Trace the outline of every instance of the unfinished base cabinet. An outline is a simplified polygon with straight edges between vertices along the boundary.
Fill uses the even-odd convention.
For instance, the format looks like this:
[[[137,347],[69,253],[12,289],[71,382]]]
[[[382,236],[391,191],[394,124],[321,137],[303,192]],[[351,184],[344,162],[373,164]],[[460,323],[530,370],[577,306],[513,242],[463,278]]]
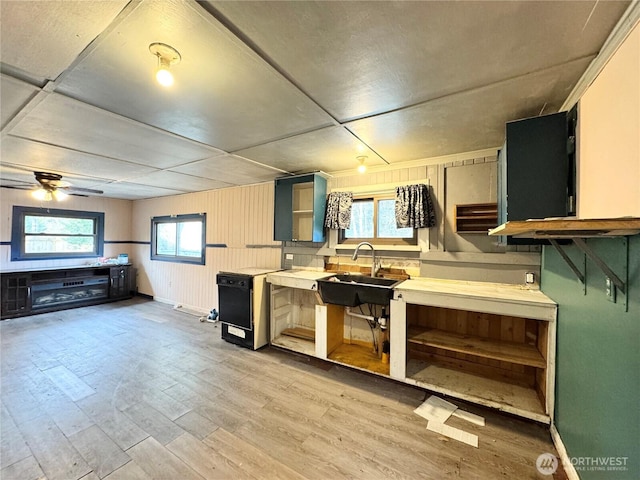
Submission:
[[[272,345],[387,377],[446,395],[494,408],[547,424],[553,416],[556,315],[558,306],[540,291],[512,285],[427,279],[406,280],[396,287],[390,304],[388,328],[385,332],[374,328],[375,341],[380,346],[385,339],[389,342],[388,362],[382,360],[381,350],[373,348],[374,341],[367,326],[362,329],[358,322],[365,322],[357,312],[338,305],[324,304],[317,293],[317,280],[324,272],[308,272],[304,274],[314,279],[299,279],[295,273],[277,272],[268,276],[267,281],[271,282],[271,341]],[[359,328],[360,336],[353,334]]]
[[[389,363],[382,358],[382,345],[385,339],[391,335],[390,329],[383,331],[379,328],[374,329],[372,333],[365,320],[350,315],[346,308],[340,305],[324,304],[316,306],[316,316],[318,328],[322,333],[317,336],[321,341],[318,346],[320,349],[317,356],[341,364],[369,372],[388,376],[390,371]],[[375,335],[378,348],[375,348],[372,335]],[[380,311],[376,311],[376,316],[380,316]],[[356,331],[360,331],[361,335],[355,335]]]
[[[302,271],[293,271],[275,272],[267,275],[267,281],[270,285],[270,326],[271,330],[270,339],[272,345],[308,355],[318,356],[324,358],[327,354],[319,350],[316,336],[318,331],[317,322],[316,306],[322,304],[317,292],[317,284],[316,279],[328,276],[326,272]]]
[[[555,333],[556,304],[536,290],[527,290],[520,287],[466,282],[466,286],[456,291],[446,284],[438,291],[410,290],[411,284],[406,285],[406,290],[398,290],[392,306],[392,324],[396,337],[396,350],[405,349],[405,356],[392,363],[391,376],[415,385],[549,424],[553,411]]]

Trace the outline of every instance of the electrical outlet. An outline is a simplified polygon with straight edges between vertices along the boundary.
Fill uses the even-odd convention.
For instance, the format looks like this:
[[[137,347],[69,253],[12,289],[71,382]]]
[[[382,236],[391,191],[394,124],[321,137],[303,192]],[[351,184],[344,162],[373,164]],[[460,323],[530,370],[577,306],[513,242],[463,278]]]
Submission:
[[[525,275],[525,283],[528,284],[533,284],[535,281],[535,274],[532,272],[527,272]]]
[[[616,303],[616,288],[615,284],[611,281],[611,279],[607,277],[605,281],[605,292],[607,299],[611,302]]]

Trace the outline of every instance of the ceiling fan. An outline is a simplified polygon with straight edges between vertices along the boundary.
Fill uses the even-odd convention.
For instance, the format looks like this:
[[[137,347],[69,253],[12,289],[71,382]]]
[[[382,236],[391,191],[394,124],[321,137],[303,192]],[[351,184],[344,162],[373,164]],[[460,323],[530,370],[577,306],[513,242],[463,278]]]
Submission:
[[[54,199],[58,201],[63,200],[68,194],[85,196],[88,194],[103,194],[103,191],[99,190],[77,187],[73,187],[71,183],[62,180],[62,176],[54,173],[42,172],[35,171],[34,176],[40,187],[33,191],[32,195],[37,199],[43,201],[50,201]]]

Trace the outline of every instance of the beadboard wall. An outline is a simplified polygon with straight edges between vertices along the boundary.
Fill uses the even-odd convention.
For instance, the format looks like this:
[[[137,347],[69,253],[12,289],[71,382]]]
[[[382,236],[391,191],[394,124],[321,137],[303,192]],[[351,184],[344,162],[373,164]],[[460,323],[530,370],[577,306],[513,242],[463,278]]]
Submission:
[[[270,182],[250,186],[236,187],[182,195],[134,201],[132,217],[132,238],[136,243],[132,247],[132,254],[138,269],[138,292],[152,296],[157,300],[180,305],[186,309],[205,313],[218,305],[216,274],[220,271],[229,271],[244,267],[279,268],[281,259],[281,243],[273,241],[273,219],[274,185]],[[157,216],[186,214],[190,213],[206,213],[206,265],[183,264],[150,260],[150,218]]]

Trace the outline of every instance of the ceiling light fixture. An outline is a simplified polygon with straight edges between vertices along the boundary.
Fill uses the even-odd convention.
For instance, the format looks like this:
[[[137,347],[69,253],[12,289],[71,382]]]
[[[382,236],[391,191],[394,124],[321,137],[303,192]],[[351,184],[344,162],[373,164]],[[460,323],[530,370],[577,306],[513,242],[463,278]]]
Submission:
[[[178,64],[181,60],[181,56],[177,50],[167,44],[156,42],[149,45],[150,52],[158,58],[158,68],[156,74],[156,79],[162,86],[169,87],[175,82],[172,74],[170,71],[170,66]]]
[[[52,194],[56,201],[63,201],[68,198],[68,194],[58,189],[55,189],[52,193]]]
[[[362,174],[366,172],[366,168],[365,162],[368,157],[366,156],[359,156],[355,159],[359,162],[359,166],[357,168],[358,172]]]
[[[51,201],[52,199],[52,195],[50,191],[43,188],[38,188],[40,189],[35,190],[32,192],[32,196],[36,199],[40,201]]]

